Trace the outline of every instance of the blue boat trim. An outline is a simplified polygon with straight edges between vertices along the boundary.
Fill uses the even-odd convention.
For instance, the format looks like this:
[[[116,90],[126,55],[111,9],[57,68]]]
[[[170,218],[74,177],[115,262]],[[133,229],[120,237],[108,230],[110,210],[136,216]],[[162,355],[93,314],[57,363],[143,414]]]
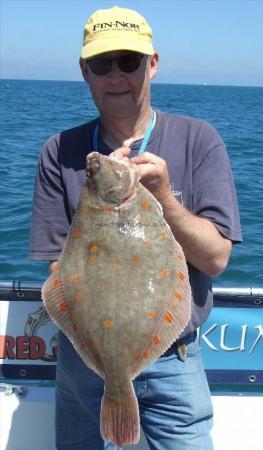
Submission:
[[[233,384],[237,385],[240,384],[245,385],[247,384],[257,386],[262,386],[263,390],[263,371],[259,370],[236,370],[206,369],[206,373],[209,384],[213,385],[220,384],[220,385],[225,384]]]
[[[0,366],[0,379],[6,379],[19,380],[19,381],[23,380],[23,382],[28,382],[29,380],[47,380],[51,381],[56,379],[56,364],[50,365],[34,365],[30,364],[26,365],[21,364],[4,364]],[[36,385],[38,382],[36,381]]]
[[[263,308],[263,288],[213,288],[214,300],[214,306],[218,307],[245,308],[247,307],[252,308]]]
[[[250,371],[246,370],[242,371],[238,370],[206,370],[206,373],[210,389],[212,393],[230,393],[263,395],[263,371]],[[23,385],[25,386],[54,387],[56,375],[56,365],[50,365],[41,366],[37,365],[16,365],[6,364],[0,367],[0,376],[1,384]]]

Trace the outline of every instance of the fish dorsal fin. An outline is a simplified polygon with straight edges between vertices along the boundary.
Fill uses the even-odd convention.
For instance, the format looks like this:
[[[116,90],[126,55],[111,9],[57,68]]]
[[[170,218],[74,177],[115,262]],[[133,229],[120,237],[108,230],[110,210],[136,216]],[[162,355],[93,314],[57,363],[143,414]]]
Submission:
[[[82,338],[77,336],[78,331],[75,325],[70,306],[71,299],[68,299],[64,294],[62,276],[60,270],[58,269],[49,276],[42,288],[42,297],[45,306],[50,317],[54,322],[69,339],[76,350],[87,365],[103,378],[105,377],[104,373],[90,347],[86,345]]]

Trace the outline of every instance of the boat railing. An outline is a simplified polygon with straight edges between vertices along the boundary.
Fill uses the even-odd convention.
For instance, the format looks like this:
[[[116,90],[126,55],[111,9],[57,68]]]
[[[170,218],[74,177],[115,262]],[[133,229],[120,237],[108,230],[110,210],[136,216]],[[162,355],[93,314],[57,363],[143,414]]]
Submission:
[[[218,307],[223,306],[240,307],[245,306],[254,307],[259,307],[263,306],[263,288],[247,287],[213,287],[214,301],[214,306]],[[12,281],[0,281],[0,301],[8,300],[9,301],[42,301],[41,296],[41,292],[42,282],[25,282],[18,280],[14,280]]]

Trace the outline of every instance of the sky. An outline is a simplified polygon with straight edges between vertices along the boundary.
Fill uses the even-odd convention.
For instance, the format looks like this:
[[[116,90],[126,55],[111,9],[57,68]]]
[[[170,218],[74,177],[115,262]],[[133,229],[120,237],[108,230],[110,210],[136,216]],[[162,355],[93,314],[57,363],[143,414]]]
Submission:
[[[263,0],[254,1],[236,0],[139,0],[135,1],[109,0],[96,1],[82,0],[0,0],[1,45],[0,50],[0,78],[22,79],[82,80],[78,63],[82,41],[84,25],[91,13],[100,8],[109,8],[116,5],[135,9],[145,17],[152,27],[154,44],[160,55],[160,68],[154,82],[166,83],[263,86]]]

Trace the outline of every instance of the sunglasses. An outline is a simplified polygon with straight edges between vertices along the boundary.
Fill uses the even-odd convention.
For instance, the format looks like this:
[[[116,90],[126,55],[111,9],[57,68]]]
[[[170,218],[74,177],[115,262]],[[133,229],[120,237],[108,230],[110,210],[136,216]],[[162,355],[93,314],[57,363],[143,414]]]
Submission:
[[[112,58],[112,59],[104,57],[97,57],[93,59],[86,59],[85,61],[89,66],[92,72],[97,75],[105,75],[111,72],[112,68],[113,61],[115,61],[122,72],[127,73],[131,73],[136,71],[139,67],[142,59],[143,59],[144,55],[134,52],[130,52],[116,58]]]

